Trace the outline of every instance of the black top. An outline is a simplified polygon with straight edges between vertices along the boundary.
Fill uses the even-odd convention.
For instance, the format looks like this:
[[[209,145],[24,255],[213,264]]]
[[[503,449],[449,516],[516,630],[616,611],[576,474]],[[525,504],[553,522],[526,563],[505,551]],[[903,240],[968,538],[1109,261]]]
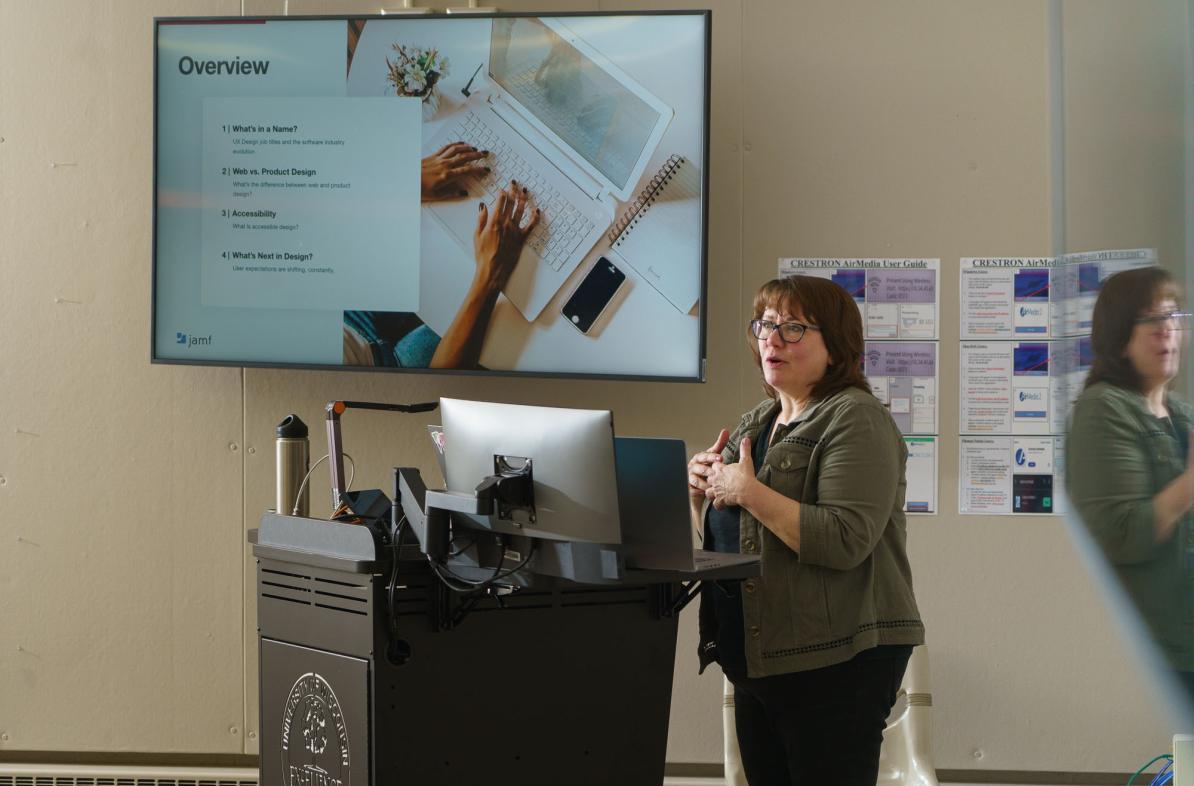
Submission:
[[[745,625],[741,597],[741,580],[723,580],[705,584],[706,598],[713,603],[717,622],[717,659],[724,670],[745,674],[747,669],[745,651]],[[704,546],[707,550],[724,553],[740,553],[740,506],[733,506],[718,510],[710,506],[706,514]],[[756,467],[763,463],[769,444],[766,438],[758,438],[752,445],[752,459]],[[760,435],[770,435],[775,422],[774,415],[760,431]]]

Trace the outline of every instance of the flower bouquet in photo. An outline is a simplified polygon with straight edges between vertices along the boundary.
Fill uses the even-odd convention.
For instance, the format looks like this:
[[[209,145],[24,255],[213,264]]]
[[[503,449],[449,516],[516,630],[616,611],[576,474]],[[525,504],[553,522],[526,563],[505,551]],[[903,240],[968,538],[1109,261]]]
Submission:
[[[422,98],[423,104],[424,119],[434,116],[439,104],[439,94],[436,87],[440,79],[449,73],[449,60],[434,48],[413,47],[395,43],[392,48],[396,54],[395,59],[386,58],[388,70],[387,80],[393,85],[397,95]]]

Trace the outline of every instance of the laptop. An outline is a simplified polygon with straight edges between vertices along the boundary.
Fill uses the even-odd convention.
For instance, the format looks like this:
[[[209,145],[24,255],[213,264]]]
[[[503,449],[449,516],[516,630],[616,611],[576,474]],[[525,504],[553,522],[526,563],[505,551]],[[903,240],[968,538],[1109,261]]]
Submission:
[[[759,555],[720,553],[694,549],[687,485],[687,454],[683,441],[674,439],[615,437],[615,457],[623,547],[628,568],[671,570],[690,572],[745,565],[758,562]]]
[[[458,113],[425,145],[425,155],[459,140],[491,153],[483,162],[493,170],[485,178],[469,182],[469,198],[430,203],[429,212],[471,257],[479,200],[492,205],[512,179],[529,190],[528,209],[540,208],[542,218],[524,248],[503,293],[529,322],[534,320],[611,225],[619,202],[629,201],[674,112],[554,18],[496,18],[491,21],[490,48],[487,66],[489,89],[473,92]]]

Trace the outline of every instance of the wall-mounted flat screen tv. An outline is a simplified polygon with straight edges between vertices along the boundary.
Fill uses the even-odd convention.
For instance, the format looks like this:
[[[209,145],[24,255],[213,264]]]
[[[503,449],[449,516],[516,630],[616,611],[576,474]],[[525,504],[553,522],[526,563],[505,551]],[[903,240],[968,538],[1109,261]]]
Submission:
[[[641,14],[232,18],[157,19],[155,25],[155,169],[152,360],[166,363],[405,370],[692,380],[703,379],[707,216],[710,15],[666,12]]]

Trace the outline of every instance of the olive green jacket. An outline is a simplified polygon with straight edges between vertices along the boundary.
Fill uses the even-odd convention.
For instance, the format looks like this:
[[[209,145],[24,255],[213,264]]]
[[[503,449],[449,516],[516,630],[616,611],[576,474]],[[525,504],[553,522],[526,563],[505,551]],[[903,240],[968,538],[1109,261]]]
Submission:
[[[924,630],[915,601],[906,550],[905,489],[906,446],[888,410],[869,392],[851,388],[811,405],[782,439],[770,447],[755,474],[763,484],[801,503],[799,555],[742,508],[740,519],[741,552],[761,554],[762,576],[744,582],[742,590],[748,676],[760,677],[819,668],[850,660],[856,653],[881,645],[916,645],[924,643]],[[780,404],[767,399],[743,417],[722,454],[726,463],[736,463],[742,437],[754,440]],[[716,623],[709,604],[702,605],[700,654],[703,667],[715,657]]]
[[[1172,426],[1150,414],[1143,394],[1100,382],[1087,388],[1074,404],[1066,447],[1067,492],[1076,512],[1110,564],[1156,640],[1174,668],[1194,672],[1194,555],[1194,517],[1189,512],[1180,519],[1173,536],[1161,543],[1155,541],[1152,498],[1183,471],[1187,459],[1176,436],[1194,425],[1191,408],[1171,395],[1166,399]]]

